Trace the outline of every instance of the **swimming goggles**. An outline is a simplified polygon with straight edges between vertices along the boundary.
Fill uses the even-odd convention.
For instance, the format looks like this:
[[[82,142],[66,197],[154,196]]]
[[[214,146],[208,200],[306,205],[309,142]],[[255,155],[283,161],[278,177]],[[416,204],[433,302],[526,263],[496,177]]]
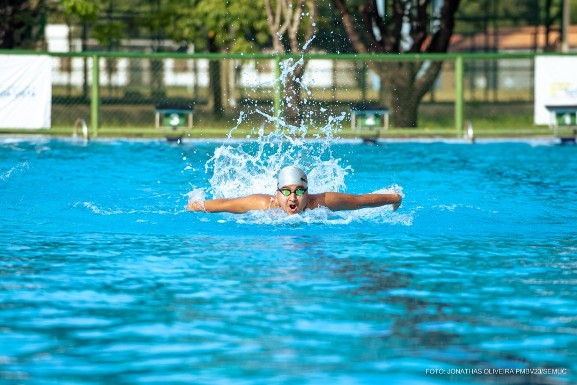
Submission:
[[[307,190],[307,188],[299,187],[294,190],[294,191],[288,188],[281,188],[276,191],[279,191],[283,196],[287,197],[291,195],[294,192],[296,196],[302,196]]]

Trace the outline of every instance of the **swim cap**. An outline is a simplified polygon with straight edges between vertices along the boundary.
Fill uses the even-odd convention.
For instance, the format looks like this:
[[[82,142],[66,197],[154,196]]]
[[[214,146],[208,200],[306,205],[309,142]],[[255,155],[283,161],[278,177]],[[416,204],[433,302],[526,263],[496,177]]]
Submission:
[[[289,166],[282,169],[279,173],[277,179],[277,189],[283,186],[292,185],[300,185],[306,188],[307,186],[307,177],[305,173],[299,168],[295,166]]]

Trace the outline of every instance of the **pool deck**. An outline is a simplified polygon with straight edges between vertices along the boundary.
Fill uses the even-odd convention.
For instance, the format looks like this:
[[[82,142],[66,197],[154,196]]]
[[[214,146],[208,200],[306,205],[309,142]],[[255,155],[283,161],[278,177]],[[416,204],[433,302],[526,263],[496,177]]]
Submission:
[[[390,143],[434,143],[465,144],[470,145],[474,144],[503,143],[527,143],[533,145],[575,145],[574,141],[564,141],[553,136],[516,136],[486,137],[476,138],[474,142],[466,138],[434,136],[421,137],[419,136],[404,136],[402,137],[382,137],[369,142],[362,139],[353,137],[349,138],[338,137],[331,139],[334,144],[344,144],[349,143],[353,145],[378,145]],[[0,143],[35,141],[42,142],[53,139],[65,141],[86,143],[93,142],[137,141],[150,141],[165,142],[177,145],[182,144],[186,145],[189,144],[201,143],[205,144],[240,143],[252,140],[256,140],[258,138],[218,137],[186,137],[179,141],[167,141],[162,137],[109,136],[101,136],[84,141],[82,138],[67,136],[46,135],[30,134],[26,135],[16,134],[6,134],[0,133]],[[322,141],[325,139],[313,138],[312,137],[305,140],[316,141]]]
[[[254,139],[259,136],[257,129],[237,128],[239,129],[224,128],[196,127],[191,129],[175,131],[152,128],[100,128],[95,136],[91,129],[88,134],[92,138],[105,138],[146,139],[165,138],[169,137],[187,139],[224,139],[229,138]],[[345,139],[359,139],[398,140],[431,139],[439,139],[470,140],[462,133],[457,133],[454,128],[426,128],[404,129],[390,129],[374,133],[360,133],[345,127],[333,133],[334,137]],[[559,139],[550,127],[536,126],[522,129],[516,128],[476,128],[474,134],[475,140],[528,138],[537,139]],[[35,136],[52,137],[72,137],[73,132],[72,128],[53,128],[36,130],[24,129],[0,129],[0,137],[31,137]],[[326,133],[310,128],[305,136],[312,139],[325,137]]]

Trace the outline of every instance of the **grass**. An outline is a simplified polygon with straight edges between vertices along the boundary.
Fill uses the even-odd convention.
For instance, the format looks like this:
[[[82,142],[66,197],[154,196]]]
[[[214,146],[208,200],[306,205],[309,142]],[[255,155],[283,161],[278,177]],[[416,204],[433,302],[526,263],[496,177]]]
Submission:
[[[254,129],[243,127],[231,131],[231,127],[222,126],[218,127],[205,127],[197,126],[192,129],[181,129],[175,130],[169,129],[117,127],[108,127],[99,129],[97,136],[101,138],[153,138],[178,137],[202,139],[223,139],[230,135],[235,138],[254,138],[258,135]],[[474,128],[475,136],[479,138],[488,137],[501,137],[505,138],[524,137],[554,137],[553,131],[547,127],[535,126],[523,128],[502,128],[495,126],[480,126]],[[454,138],[462,136],[462,133],[458,133],[454,127],[422,127],[414,129],[406,129],[392,128],[378,132],[379,138]],[[37,134],[58,137],[68,137],[72,135],[71,127],[54,127],[47,130],[0,130],[0,134],[7,135],[26,135]],[[335,136],[342,138],[357,138],[365,136],[371,137],[376,135],[377,131],[354,131],[349,128],[344,128],[335,133]],[[320,130],[312,128],[307,131],[307,137],[312,138],[325,136]],[[267,128],[264,133],[269,133],[274,128]],[[92,131],[90,136],[94,136]]]
[[[251,107],[240,107],[236,110],[228,112],[224,118],[217,119],[209,112],[198,109],[194,115],[194,125],[192,129],[173,131],[169,129],[158,129],[154,127],[154,110],[147,106],[116,105],[101,107],[101,127],[98,131],[97,137],[155,138],[162,138],[173,135],[189,138],[225,138],[229,133],[236,138],[256,137],[255,131],[265,123],[265,119],[257,114],[246,114],[240,126],[231,132],[241,111],[247,112]],[[528,102],[510,103],[468,103],[465,107],[465,120],[470,121],[474,129],[476,137],[553,137],[554,133],[549,127],[533,125],[533,104]],[[432,138],[436,137],[453,138],[462,136],[454,126],[454,107],[452,103],[425,103],[420,106],[418,128],[392,128],[378,132],[381,138]],[[53,106],[52,116],[53,128],[46,130],[16,130],[0,129],[0,134],[9,135],[23,135],[36,134],[63,137],[71,136],[76,117],[89,117],[89,109],[85,106]],[[375,132],[359,132],[351,130],[349,120],[345,119],[341,129],[334,135],[344,138],[355,138],[363,135],[374,136]],[[322,117],[317,116],[320,124],[326,124],[329,116],[339,115],[345,107],[339,106],[330,106]],[[308,128],[307,136],[323,135],[318,128]],[[267,133],[275,128],[270,124],[266,127]]]

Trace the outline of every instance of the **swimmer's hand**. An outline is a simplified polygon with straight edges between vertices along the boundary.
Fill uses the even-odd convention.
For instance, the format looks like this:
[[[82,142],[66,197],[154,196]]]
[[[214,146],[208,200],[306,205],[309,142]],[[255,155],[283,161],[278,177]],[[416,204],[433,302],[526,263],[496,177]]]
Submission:
[[[190,200],[187,205],[186,208],[188,211],[197,212],[201,211],[204,212],[206,211],[204,203],[204,201],[198,201]]]
[[[399,194],[392,194],[392,210],[395,211],[399,208],[402,202],[402,196]]]

